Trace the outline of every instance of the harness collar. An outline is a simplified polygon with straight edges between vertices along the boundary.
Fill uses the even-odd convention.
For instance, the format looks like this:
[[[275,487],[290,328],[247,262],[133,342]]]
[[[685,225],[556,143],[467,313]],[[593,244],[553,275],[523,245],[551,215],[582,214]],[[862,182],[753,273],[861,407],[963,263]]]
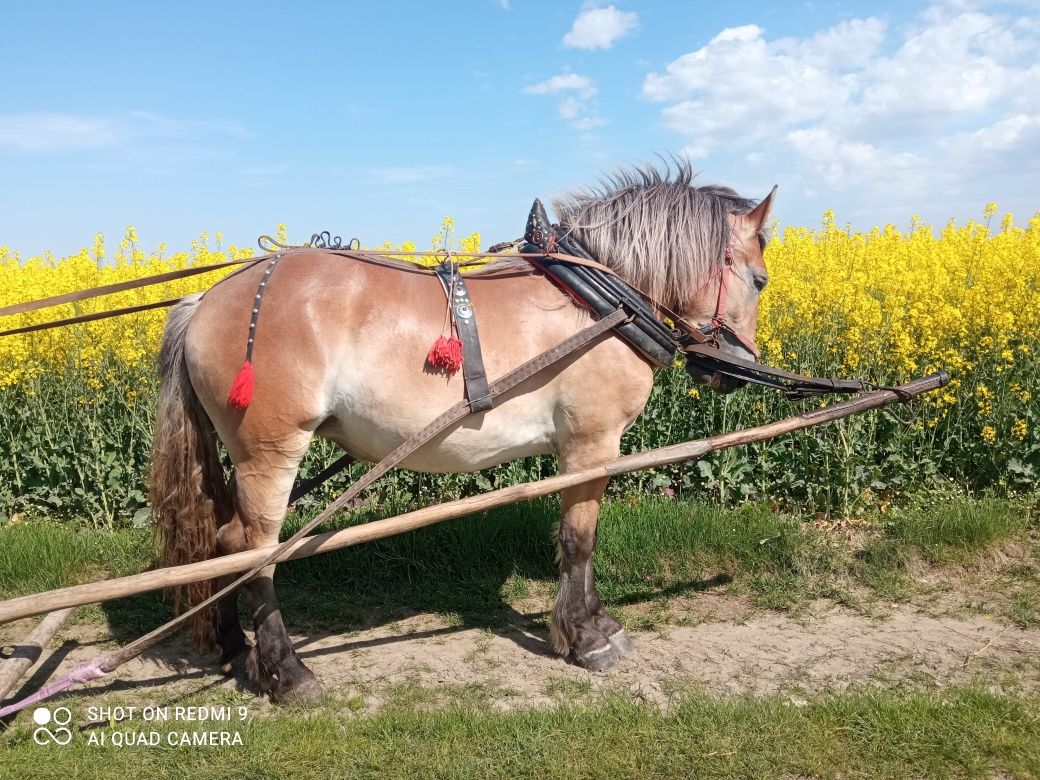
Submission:
[[[615,277],[614,281],[624,286],[635,299],[646,302],[650,320],[671,334],[675,349],[683,349],[690,343],[704,343],[718,348],[725,332],[757,359],[761,353],[753,342],[740,334],[727,320],[729,284],[733,271],[732,265],[734,252],[742,246],[739,236],[739,229],[744,219],[744,215],[734,215],[734,224],[730,230],[722,265],[702,284],[702,289],[718,277],[718,294],[714,312],[708,323],[697,325],[686,322],[658,302]],[[531,247],[548,255],[562,252],[595,263],[596,259],[592,255],[570,231],[550,222],[546,210],[539,199],[535,199],[528,217],[524,238]],[[678,327],[669,329],[660,319],[661,312],[670,317]],[[650,356],[656,362],[663,365],[668,361],[662,356]],[[643,319],[644,329],[657,330]],[[601,270],[596,276],[603,279],[606,275]],[[650,304],[658,311],[650,310]],[[640,351],[647,352],[641,345]]]

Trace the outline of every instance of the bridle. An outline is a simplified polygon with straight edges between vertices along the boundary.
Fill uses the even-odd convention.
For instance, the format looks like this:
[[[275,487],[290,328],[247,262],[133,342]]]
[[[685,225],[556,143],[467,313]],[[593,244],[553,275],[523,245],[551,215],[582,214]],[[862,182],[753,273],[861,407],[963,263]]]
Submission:
[[[744,252],[739,235],[745,215],[734,215],[734,222],[731,228],[725,249],[723,262],[719,269],[706,280],[698,292],[718,278],[718,293],[714,312],[709,322],[696,328],[699,333],[706,337],[704,343],[717,349],[721,347],[721,338],[723,333],[727,333],[749,352],[757,360],[760,355],[760,351],[753,341],[742,335],[727,321],[729,283],[733,273],[733,264],[734,254],[738,249]]]

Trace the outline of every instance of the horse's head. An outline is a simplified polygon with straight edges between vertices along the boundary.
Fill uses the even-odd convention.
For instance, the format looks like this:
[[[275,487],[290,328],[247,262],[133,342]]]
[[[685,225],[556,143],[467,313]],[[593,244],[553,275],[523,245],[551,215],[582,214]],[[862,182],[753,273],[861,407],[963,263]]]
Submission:
[[[760,295],[769,280],[763,254],[765,245],[766,227],[776,190],[775,185],[769,195],[747,213],[731,212],[727,214],[727,240],[723,256],[710,276],[693,297],[683,315],[685,319],[713,333],[719,349],[740,358],[757,361],[759,352],[755,344]],[[688,361],[687,369],[692,379],[721,393],[729,393],[743,386],[745,382],[717,373],[709,373]]]
[[[651,166],[623,169],[604,179],[602,188],[581,190],[553,200],[563,229],[598,261],[607,266],[643,294],[680,314],[684,319],[715,332],[719,347],[735,356],[755,360],[758,355],[755,340],[759,296],[767,278],[763,255],[767,223],[776,187],[761,203],[743,198],[730,188],[713,185],[694,186],[695,171],[687,160],[675,160],[675,176]],[[699,372],[691,363],[687,365],[693,380],[723,393],[737,389],[742,383],[719,374]]]

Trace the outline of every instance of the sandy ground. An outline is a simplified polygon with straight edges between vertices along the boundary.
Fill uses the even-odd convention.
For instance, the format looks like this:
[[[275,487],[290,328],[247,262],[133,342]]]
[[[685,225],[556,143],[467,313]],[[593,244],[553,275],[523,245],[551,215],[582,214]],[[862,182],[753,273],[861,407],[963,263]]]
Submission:
[[[935,616],[909,606],[891,605],[881,617],[871,617],[822,601],[795,616],[751,610],[736,596],[701,594],[693,606],[679,599],[668,603],[670,626],[656,631],[629,631],[636,647],[611,672],[592,674],[550,653],[543,612],[517,613],[511,622],[496,630],[455,625],[438,616],[422,614],[375,628],[343,634],[293,635],[300,655],[333,695],[354,698],[366,711],[403,692],[422,690],[427,700],[475,695],[502,708],[546,706],[562,699],[576,700],[615,690],[665,707],[675,692],[694,689],[721,695],[781,693],[797,704],[815,692],[856,686],[901,684],[924,688],[974,682],[997,690],[1031,692],[1040,691],[1040,633],[979,616]],[[261,712],[273,706],[252,692],[241,677],[226,677],[216,672],[212,657],[193,654],[178,640],[170,640],[155,653],[133,660],[109,677],[67,693],[81,704],[171,704],[197,693],[207,704],[247,698],[251,709]],[[49,677],[112,647],[104,625],[81,624],[66,628],[59,637],[60,644],[39,664],[21,692],[28,693]],[[5,627],[6,637],[26,635],[31,620]]]

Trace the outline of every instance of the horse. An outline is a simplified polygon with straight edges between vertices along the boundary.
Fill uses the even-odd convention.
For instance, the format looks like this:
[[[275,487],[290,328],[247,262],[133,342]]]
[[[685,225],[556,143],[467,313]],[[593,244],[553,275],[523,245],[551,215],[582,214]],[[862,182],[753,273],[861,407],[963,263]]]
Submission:
[[[436,276],[405,262],[366,262],[315,249],[288,253],[268,277],[262,262],[221,280],[204,293],[184,300],[168,314],[159,355],[160,389],[150,474],[154,524],[162,540],[164,565],[177,565],[276,544],[300,462],[315,434],[330,440],[358,459],[377,462],[463,396],[463,376],[430,369],[427,350],[445,323],[445,295]],[[620,169],[591,186],[553,198],[561,229],[631,286],[695,324],[709,326],[725,313],[718,346],[736,356],[753,360],[759,296],[768,278],[763,256],[774,190],[758,204],[723,186],[694,184],[692,167],[681,162],[676,169],[647,166]],[[472,472],[525,456],[553,454],[562,474],[600,464],[619,455],[620,439],[648,403],[655,366],[611,331],[508,392],[490,410],[468,416],[412,453],[400,466],[428,473]],[[589,325],[591,314],[523,259],[505,259],[466,274],[488,377],[498,377]],[[610,670],[634,645],[597,594],[592,561],[606,479],[563,490],[557,535],[559,584],[550,624],[550,646],[558,654],[591,671]],[[222,671],[243,660],[250,680],[276,702],[313,701],[323,696],[323,686],[298,656],[282,622],[270,564],[243,588],[252,605],[255,645],[246,638],[238,616],[238,594],[226,598],[192,629],[196,641],[220,644]],[[242,410],[228,401],[248,333],[256,382],[250,404]],[[691,369],[692,380],[722,393],[735,391],[740,381]],[[199,603],[231,576],[189,587],[177,607]],[[260,281],[265,283],[262,314],[248,329]],[[219,442],[234,464],[228,481],[221,462]]]

